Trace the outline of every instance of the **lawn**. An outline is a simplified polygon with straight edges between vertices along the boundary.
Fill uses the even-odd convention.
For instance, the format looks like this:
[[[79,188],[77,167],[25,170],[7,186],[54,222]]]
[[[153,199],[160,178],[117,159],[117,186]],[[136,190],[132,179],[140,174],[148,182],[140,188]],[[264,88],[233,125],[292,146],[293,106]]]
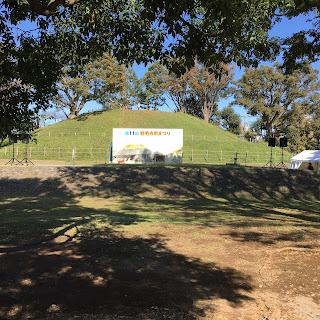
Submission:
[[[234,167],[189,165],[176,167],[150,166],[59,167],[55,166],[0,167],[0,318],[7,319],[206,319],[316,319],[320,317],[320,197],[319,176],[304,172],[288,170]]]

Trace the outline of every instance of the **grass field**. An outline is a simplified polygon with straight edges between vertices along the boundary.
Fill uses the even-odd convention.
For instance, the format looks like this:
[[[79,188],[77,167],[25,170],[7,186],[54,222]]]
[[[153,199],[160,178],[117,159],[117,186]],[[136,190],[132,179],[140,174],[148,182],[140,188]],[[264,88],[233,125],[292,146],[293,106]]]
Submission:
[[[176,167],[160,166],[145,167],[137,166],[71,167],[46,166],[24,167],[0,167],[0,319],[161,319],[291,319],[318,319],[320,315],[320,194],[319,177],[308,172],[238,167],[189,165]]]
[[[73,120],[66,120],[56,124],[44,127],[34,132],[34,141],[30,143],[27,153],[31,160],[50,160],[63,161],[67,164],[71,163],[74,150],[75,150],[76,162],[82,164],[92,164],[108,162],[109,158],[109,150],[113,128],[180,128],[184,130],[184,136],[183,159],[184,163],[218,163],[223,164],[234,161],[234,153],[238,151],[238,162],[243,163],[258,163],[263,164],[270,160],[270,150],[266,143],[251,143],[212,124],[206,123],[200,119],[186,114],[155,111],[119,110],[108,110],[85,114]],[[12,156],[12,149],[8,147],[7,140],[0,149],[0,158],[5,159]],[[15,153],[21,160],[25,155],[25,145],[18,143],[15,147]],[[281,148],[275,148],[273,161],[277,164],[281,161]],[[284,162],[288,163],[292,155],[284,149]]]

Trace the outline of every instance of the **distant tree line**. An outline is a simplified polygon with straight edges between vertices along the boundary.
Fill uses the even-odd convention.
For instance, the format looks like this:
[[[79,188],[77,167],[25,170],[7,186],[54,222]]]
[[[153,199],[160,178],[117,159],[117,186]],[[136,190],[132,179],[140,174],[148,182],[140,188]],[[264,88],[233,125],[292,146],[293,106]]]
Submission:
[[[258,136],[268,141],[269,137],[287,136],[291,151],[299,151],[303,149],[318,149],[320,137],[320,119],[318,70],[313,69],[310,64],[306,62],[298,69],[288,75],[278,62],[271,66],[264,65],[259,68],[247,68],[241,78],[237,81],[232,81],[234,76],[233,67],[222,63],[218,66],[206,66],[195,59],[194,66],[180,75],[170,72],[158,61],[149,66],[142,79],[138,79],[133,69],[118,63],[112,55],[105,54],[100,58],[93,62],[86,64],[76,76],[70,77],[70,68],[66,68],[60,80],[57,84],[57,94],[52,101],[53,105],[64,112],[67,118],[75,118],[87,102],[93,100],[101,103],[103,108],[108,109],[120,108],[129,109],[138,105],[140,109],[158,110],[165,105],[174,112],[183,112],[200,118],[207,122],[212,122],[235,134],[243,133],[248,140],[253,139]],[[246,109],[249,114],[258,118],[245,132],[241,125],[240,116],[234,112],[233,106],[240,106]],[[232,95],[235,101],[219,111],[218,104],[221,98],[225,98]],[[168,104],[168,99],[172,100],[172,104]]]
[[[234,105],[238,105],[244,107],[250,115],[257,116],[257,120],[246,133],[246,137],[263,136],[267,140],[271,137],[279,137],[283,136],[287,137],[290,150],[294,152],[298,152],[304,149],[319,149],[320,145],[320,83],[318,79],[318,70],[313,69],[309,63],[305,62],[300,68],[289,74],[286,73],[279,63],[276,63],[272,66],[263,66],[255,69],[251,68],[246,70],[242,77],[238,81],[234,82],[233,95],[234,93]]]
[[[172,111],[187,113],[203,119],[207,122],[221,123],[224,128],[238,134],[240,133],[240,117],[234,113],[231,106],[218,113],[218,103],[221,97],[226,97],[228,93],[228,87],[234,75],[232,67],[221,63],[219,67],[207,67],[195,60],[195,66],[180,75],[171,73],[158,61],[149,66],[147,71],[142,79],[138,79],[133,69],[120,64],[109,54],[104,54],[101,58],[91,63],[86,64],[75,77],[70,75],[71,68],[66,68],[57,84],[57,94],[52,100],[52,105],[65,114],[66,118],[71,119],[79,115],[87,101],[97,101],[106,109],[130,109],[137,104],[141,109],[158,110],[165,105]],[[167,103],[168,97],[173,102],[174,108]]]

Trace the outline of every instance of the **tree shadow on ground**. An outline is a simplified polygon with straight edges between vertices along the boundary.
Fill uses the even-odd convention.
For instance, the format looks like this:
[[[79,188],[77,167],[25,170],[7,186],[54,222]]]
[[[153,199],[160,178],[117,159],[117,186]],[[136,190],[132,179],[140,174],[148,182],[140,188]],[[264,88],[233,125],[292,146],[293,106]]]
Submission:
[[[110,166],[103,168],[66,168],[62,169],[68,183],[72,184],[74,180],[91,178],[89,185],[84,184],[75,191],[82,195],[88,192],[92,195],[107,198],[116,196],[130,197],[130,203],[123,204],[123,211],[140,212],[144,209],[141,204],[151,212],[153,208],[158,208],[160,221],[190,223],[211,227],[224,225],[235,228],[268,227],[281,226],[284,222],[292,227],[307,228],[320,226],[320,191],[319,176],[306,172],[290,170],[246,168],[231,169],[227,168],[201,168],[165,167]],[[279,241],[294,241],[320,237],[316,231],[284,231],[277,234],[273,240],[256,234],[251,234],[244,230],[242,237],[238,232],[228,234],[238,240],[257,241],[264,244],[273,244]]]
[[[91,223],[90,227],[92,227],[101,220],[104,224],[108,224],[112,226],[123,225],[128,225],[144,221],[144,219],[136,214],[122,215],[109,209],[97,210],[80,205],[78,200],[74,194],[60,178],[56,177],[49,179],[30,178],[22,179],[14,179],[4,178],[0,179],[0,253],[7,245],[9,252],[13,248],[18,251],[50,241],[60,236],[64,236],[69,237],[68,232],[72,234],[78,233],[79,228],[87,227]],[[71,241],[72,237],[68,240]]]
[[[212,218],[217,212],[244,217],[243,221],[217,220],[220,225],[245,228],[254,224],[258,226],[287,217],[288,213],[278,211],[279,199],[283,200],[281,207],[300,210],[305,207],[304,213],[289,212],[289,217],[301,224],[318,223],[319,187],[318,178],[314,176],[304,176],[300,173],[282,171],[241,169],[236,172],[229,169],[186,168],[176,167],[117,167],[100,168],[78,168],[68,167],[55,169],[56,176],[51,178],[0,178],[0,235],[0,318],[15,319],[45,316],[47,312],[71,313],[76,312],[103,314],[131,314],[138,320],[146,309],[161,307],[178,310],[175,319],[194,319],[207,311],[214,312],[214,305],[197,303],[204,300],[224,299],[236,307],[249,298],[249,294],[254,288],[249,276],[231,268],[224,268],[216,264],[192,260],[169,249],[161,235],[154,235],[153,239],[130,238],[112,230],[113,226],[128,225],[146,221],[145,217],[138,212],[142,212],[141,203],[149,209],[161,207],[168,208],[168,214],[184,223],[191,222],[210,227],[215,225]],[[105,199],[115,197],[131,200],[123,204],[122,212],[105,209],[93,209],[79,205],[79,199],[83,196],[101,197]],[[245,229],[242,233],[229,233],[235,240],[266,242],[259,232],[249,234]],[[299,235],[291,233],[292,238],[300,240]]]
[[[89,116],[101,115],[101,114],[109,111],[111,110],[105,109],[103,110],[99,110],[91,112],[84,113],[76,117],[75,120],[80,121],[85,121],[87,120]]]
[[[202,306],[196,303],[200,300],[224,299],[234,306],[240,306],[243,301],[249,300],[248,293],[253,290],[250,277],[231,268],[222,268],[212,263],[205,263],[198,261],[190,261],[184,256],[171,251],[166,247],[165,243],[157,239],[126,238],[106,228],[97,232],[83,233],[74,237],[74,241],[58,244],[51,242],[27,249],[0,253],[0,318],[5,319],[18,319],[43,316],[50,311],[64,313],[81,313],[131,315],[138,319],[145,310],[156,307],[161,308],[174,309],[178,311],[176,319],[194,319],[208,311],[215,311],[210,305]]]
[[[320,199],[320,192],[319,177],[310,173],[291,170],[248,168],[233,169],[227,168],[207,168],[151,166],[126,166],[89,167],[66,167],[59,169],[61,173],[69,184],[75,186],[75,181],[88,182],[83,184],[76,190],[79,194],[84,193],[97,196],[110,197],[115,195],[128,196],[138,195],[147,192],[157,192],[161,196],[176,198],[180,196],[187,196],[195,198],[221,197],[230,200],[241,200],[247,198],[261,200],[270,199],[279,201],[283,199],[308,200]]]
[[[80,313],[131,315],[137,319],[143,319],[143,313],[155,307],[169,310],[162,316],[157,314],[157,319],[166,319],[169,311],[175,319],[194,319],[208,311],[214,312],[212,305],[197,303],[201,300],[224,299],[234,306],[239,306],[245,301],[250,299],[249,294],[253,289],[252,280],[249,276],[231,268],[223,268],[215,264],[191,260],[170,250],[160,236],[155,235],[150,239],[126,237],[119,232],[112,231],[113,226],[129,225],[145,221],[138,213],[131,213],[125,217],[117,212],[106,209],[97,210],[79,205],[78,198],[79,194],[60,177],[48,179],[33,178],[21,179],[0,178],[0,207],[1,232],[0,243],[0,319],[20,319],[45,317],[49,313],[65,314]],[[83,188],[79,178],[76,182],[78,188]]]

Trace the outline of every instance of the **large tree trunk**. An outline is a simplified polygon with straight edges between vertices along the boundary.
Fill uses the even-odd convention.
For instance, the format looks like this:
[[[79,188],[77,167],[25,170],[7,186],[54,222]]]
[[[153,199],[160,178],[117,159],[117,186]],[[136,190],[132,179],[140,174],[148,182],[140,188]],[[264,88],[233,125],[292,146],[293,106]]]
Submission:
[[[80,97],[82,98],[79,98],[75,99],[75,101],[72,105],[68,107],[70,109],[70,113],[68,117],[70,119],[72,119],[78,116],[80,111],[81,111],[87,101],[87,99]],[[80,104],[79,102],[80,100]]]
[[[208,107],[208,102],[205,100],[203,103],[202,109],[203,117],[204,121],[209,122],[211,115],[211,108]]]
[[[73,119],[77,117],[78,116],[78,112],[74,111],[72,113],[71,111],[68,117],[69,119]]]
[[[73,104],[68,106],[68,108],[70,111],[69,116],[68,114],[68,119],[72,119],[76,117],[78,112],[77,111],[77,105],[78,104],[74,103]]]

